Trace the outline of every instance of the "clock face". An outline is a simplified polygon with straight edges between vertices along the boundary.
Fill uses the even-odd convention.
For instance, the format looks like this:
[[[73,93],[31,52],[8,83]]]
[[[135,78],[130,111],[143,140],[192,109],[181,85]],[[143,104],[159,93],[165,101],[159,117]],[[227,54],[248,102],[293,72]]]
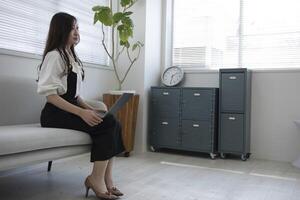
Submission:
[[[178,84],[182,81],[184,73],[182,69],[178,67],[175,66],[167,68],[163,73],[162,78],[162,83],[167,86],[174,86]]]

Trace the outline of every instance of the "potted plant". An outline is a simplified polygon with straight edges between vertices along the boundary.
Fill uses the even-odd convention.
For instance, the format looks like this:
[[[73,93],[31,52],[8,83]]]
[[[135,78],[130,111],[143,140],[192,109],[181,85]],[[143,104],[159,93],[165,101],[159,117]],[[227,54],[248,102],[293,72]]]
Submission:
[[[100,21],[103,36],[102,39],[102,44],[110,60],[113,67],[115,76],[118,82],[118,90],[122,90],[122,86],[130,70],[137,60],[138,60],[143,43],[139,41],[133,43],[129,41],[130,37],[133,37],[133,29],[134,27],[132,19],[129,17],[134,13],[128,10],[138,1],[136,0],[119,0],[121,8],[120,11],[113,13],[112,8],[112,1],[110,0],[110,7],[98,5],[93,7],[92,9],[94,12],[94,24]],[[125,73],[122,77],[119,70],[118,61],[120,57],[123,53],[126,53],[129,63],[125,71]],[[110,27],[111,31],[110,49],[108,48],[108,44],[105,43],[105,37],[104,26]]]
[[[110,0],[110,6],[104,6],[98,5],[93,7],[92,9],[94,12],[94,24],[100,22],[103,36],[102,39],[102,44],[110,60],[113,67],[115,76],[118,82],[118,87],[116,88],[120,91],[125,80],[130,70],[137,60],[138,60],[143,44],[139,41],[132,43],[129,39],[133,37],[133,29],[134,27],[132,19],[129,17],[134,13],[128,10],[138,1],[136,0],[120,0],[120,10],[114,13],[111,8],[112,8],[112,0]],[[124,155],[128,156],[133,149],[138,107],[139,99],[139,95],[135,94],[133,98],[120,110],[117,117],[121,123],[123,128],[122,134],[123,138],[123,142],[125,147],[125,151]],[[103,94],[103,100],[105,104],[109,107],[111,107],[120,95],[116,95],[113,93],[109,94]],[[124,52],[130,62],[125,70],[121,70],[126,73],[121,76],[120,72],[121,72],[118,61],[120,57]],[[111,28],[111,39],[109,42],[109,49],[107,44],[105,42],[105,37],[104,26]]]

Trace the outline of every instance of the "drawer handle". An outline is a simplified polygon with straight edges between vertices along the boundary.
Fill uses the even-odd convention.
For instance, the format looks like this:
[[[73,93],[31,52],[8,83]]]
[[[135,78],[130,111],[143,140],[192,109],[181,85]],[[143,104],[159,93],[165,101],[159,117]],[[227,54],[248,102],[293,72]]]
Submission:
[[[194,93],[194,96],[200,96],[200,93]]]
[[[193,128],[194,126],[195,128],[200,126],[198,125],[200,124],[193,124]]]
[[[230,117],[227,119],[231,120],[235,120],[237,118],[234,117]]]
[[[160,124],[164,125],[168,125],[168,122],[163,122]]]
[[[169,96],[169,92],[163,92],[163,95],[167,96],[168,94]]]
[[[235,76],[230,76],[229,79],[232,80],[236,80],[238,78]]]

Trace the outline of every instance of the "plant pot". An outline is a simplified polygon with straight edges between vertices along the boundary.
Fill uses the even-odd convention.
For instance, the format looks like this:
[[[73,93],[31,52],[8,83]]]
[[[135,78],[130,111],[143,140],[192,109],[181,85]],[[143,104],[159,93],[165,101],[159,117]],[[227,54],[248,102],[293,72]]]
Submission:
[[[133,149],[134,147],[134,142],[136,125],[138,106],[139,100],[139,96],[138,94],[134,94],[134,96],[121,108],[117,114],[117,118],[120,122],[122,126],[122,137],[125,150],[124,156],[128,157]],[[108,109],[116,102],[121,95],[123,93],[128,92],[128,90],[126,91],[112,91],[114,92],[109,91],[109,93],[103,94],[103,102],[107,105]]]

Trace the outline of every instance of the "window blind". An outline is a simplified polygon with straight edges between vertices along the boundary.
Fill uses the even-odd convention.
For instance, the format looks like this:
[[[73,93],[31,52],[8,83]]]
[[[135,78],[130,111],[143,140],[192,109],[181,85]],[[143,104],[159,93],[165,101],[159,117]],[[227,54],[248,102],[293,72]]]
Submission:
[[[184,67],[211,68],[243,67],[252,68],[300,68],[300,2],[297,0],[235,0],[203,0],[199,1],[195,0],[174,0],[173,17],[173,29],[172,64]]]
[[[234,67],[238,66],[239,36],[239,11],[240,4],[239,0],[188,0],[174,0],[173,19],[173,41],[172,64],[184,67],[214,68],[225,67]]]
[[[243,66],[251,68],[291,68],[300,67],[300,2],[297,0],[275,0],[271,1],[267,0],[243,0],[243,7],[242,22],[243,26],[242,45],[242,60]]]
[[[79,44],[77,45],[76,50],[80,58],[83,62],[104,65],[108,65],[108,58],[101,44],[102,36],[102,32],[99,25],[93,25],[93,14],[92,7],[99,4],[108,5],[108,0],[84,0],[80,1],[64,0],[20,0],[16,1],[8,0],[2,0],[0,6],[0,48],[5,49],[41,55],[42,55],[45,45],[51,19],[54,14],[58,12],[66,12],[76,17],[78,21],[81,40]],[[107,36],[108,31],[107,28],[105,31]],[[110,37],[105,37],[107,41]]]

